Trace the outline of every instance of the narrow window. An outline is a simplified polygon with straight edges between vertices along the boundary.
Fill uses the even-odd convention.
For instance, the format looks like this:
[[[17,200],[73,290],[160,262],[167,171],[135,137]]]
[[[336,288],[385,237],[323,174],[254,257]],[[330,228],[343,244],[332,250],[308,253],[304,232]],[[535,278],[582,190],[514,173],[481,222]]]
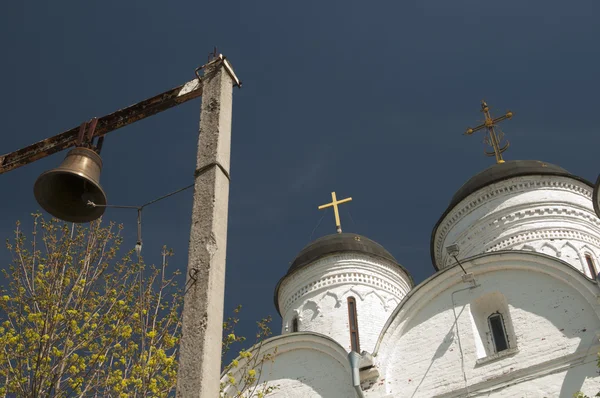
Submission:
[[[359,337],[358,330],[357,314],[356,305],[356,301],[354,297],[349,297],[347,300],[348,305],[349,323],[350,334],[352,351],[360,353]]]
[[[296,317],[294,317],[292,323],[292,332],[298,332],[298,318]]]
[[[597,275],[597,271],[596,271],[594,263],[592,258],[590,254],[585,254],[585,257],[588,267],[589,270],[593,279],[596,279]]]
[[[489,326],[491,333],[493,346],[496,353],[503,351],[509,348],[508,345],[508,341],[504,325],[504,321],[502,316],[500,313],[496,313],[489,316],[488,320]]]

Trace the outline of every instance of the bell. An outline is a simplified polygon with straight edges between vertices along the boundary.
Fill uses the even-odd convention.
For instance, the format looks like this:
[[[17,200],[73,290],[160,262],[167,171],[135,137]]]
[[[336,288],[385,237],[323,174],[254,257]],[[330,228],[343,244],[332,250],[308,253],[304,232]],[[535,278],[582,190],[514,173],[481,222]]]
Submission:
[[[40,206],[53,216],[68,222],[85,223],[99,218],[104,212],[107,201],[106,196],[99,182],[102,165],[101,157],[93,150],[83,147],[78,147],[69,151],[59,167],[45,172],[39,176],[34,185],[34,195]],[[102,207],[88,205],[88,200],[97,205],[102,205]]]

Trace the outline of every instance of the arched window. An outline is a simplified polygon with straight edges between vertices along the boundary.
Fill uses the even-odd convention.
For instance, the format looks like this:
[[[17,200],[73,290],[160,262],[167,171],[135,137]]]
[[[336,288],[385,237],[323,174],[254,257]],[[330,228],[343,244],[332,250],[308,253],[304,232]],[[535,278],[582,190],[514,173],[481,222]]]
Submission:
[[[509,349],[508,339],[502,315],[498,311],[488,317],[488,323],[491,334],[493,346],[496,353]]]
[[[469,307],[472,323],[476,331],[474,334],[474,342],[477,359],[477,364],[482,364],[502,356],[514,354],[518,352],[518,342],[511,317],[511,312],[506,298],[500,291],[494,291],[482,295],[471,302]]]
[[[292,332],[298,332],[298,318],[296,317],[294,317],[292,321]]]
[[[595,279],[596,279],[597,275],[597,273],[595,265],[591,255],[588,253],[586,253],[585,256],[586,262],[592,278]]]
[[[352,351],[360,353],[359,337],[357,317],[356,301],[354,297],[348,297],[347,301],[348,305],[349,325],[351,344]]]

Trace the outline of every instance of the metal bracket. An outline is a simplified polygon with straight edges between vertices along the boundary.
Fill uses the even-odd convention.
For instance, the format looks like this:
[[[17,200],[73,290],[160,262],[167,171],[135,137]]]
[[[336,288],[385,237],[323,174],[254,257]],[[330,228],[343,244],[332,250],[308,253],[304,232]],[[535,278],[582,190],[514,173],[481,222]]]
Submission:
[[[466,283],[475,283],[474,273],[466,273],[461,276],[463,282]]]
[[[195,75],[201,83],[203,76],[200,76],[199,72],[209,66],[211,66],[214,64],[222,64],[226,71],[232,79],[234,83],[234,85],[241,89],[242,83],[236,75],[231,65],[224,55],[220,54],[216,55],[216,47],[215,52],[209,56],[209,62],[195,69]],[[211,55],[213,59],[211,61]]]
[[[80,147],[84,147],[92,149],[99,154],[102,148],[104,140],[104,135],[100,136],[97,141],[95,145],[93,143],[94,135],[98,122],[98,118],[94,117],[89,121],[83,122],[80,126],[77,138],[74,146]]]
[[[218,162],[213,162],[203,166],[195,171],[194,176],[196,178],[205,172],[209,169],[214,166],[216,166],[222,171],[225,176],[229,181],[231,180],[229,172]]]

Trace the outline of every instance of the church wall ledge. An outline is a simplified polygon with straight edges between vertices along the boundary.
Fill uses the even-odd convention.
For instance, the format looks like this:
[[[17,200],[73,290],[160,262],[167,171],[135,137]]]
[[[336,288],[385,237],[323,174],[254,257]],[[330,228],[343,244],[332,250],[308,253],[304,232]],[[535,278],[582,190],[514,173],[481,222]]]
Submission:
[[[597,353],[600,349],[600,345],[595,345],[584,350],[579,350],[571,354],[527,367],[516,371],[503,372],[496,375],[487,376],[485,380],[468,385],[468,388],[463,388],[441,394],[434,395],[435,398],[453,398],[464,397],[467,392],[472,396],[488,396],[492,393],[498,392],[506,388],[549,375],[565,371],[574,367],[593,364],[595,368],[597,360]]]
[[[519,351],[518,347],[514,347],[516,348],[510,348],[506,350],[502,351],[498,353],[481,358],[477,359],[475,366],[478,367],[482,366],[489,363],[497,361],[506,357],[512,356],[518,353],[519,353]]]

